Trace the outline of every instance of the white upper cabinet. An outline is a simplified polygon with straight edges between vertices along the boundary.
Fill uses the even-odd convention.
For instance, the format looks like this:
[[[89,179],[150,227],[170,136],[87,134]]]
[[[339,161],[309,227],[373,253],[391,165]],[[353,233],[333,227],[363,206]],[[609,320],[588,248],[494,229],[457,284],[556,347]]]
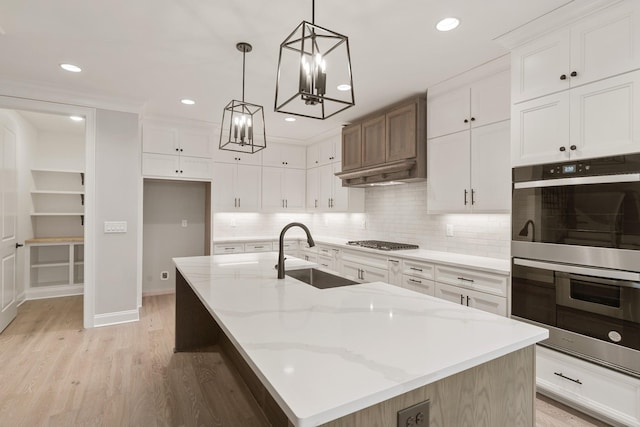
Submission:
[[[312,145],[307,148],[307,168],[312,168],[338,162],[341,162],[341,135],[337,135],[324,141]]]
[[[306,171],[303,169],[290,169],[279,167],[272,167],[264,166],[262,169],[262,206],[263,210],[303,210],[305,206],[306,176]]]
[[[211,158],[214,146],[212,129],[183,126],[173,126],[169,124],[165,124],[153,122],[143,123],[142,138],[143,153],[151,153],[181,155],[193,157]]]
[[[636,108],[640,100],[640,71],[635,71],[525,102],[512,105],[512,166],[565,161],[571,159],[589,158],[622,154],[640,151],[640,111]]]
[[[618,74],[640,68],[640,2],[632,0],[590,15],[576,22],[568,28],[542,37],[518,47],[512,50],[512,102],[516,103],[592,82]]]
[[[306,147],[304,146],[287,144],[271,143],[262,151],[262,164],[265,166],[305,169],[306,165]]]
[[[230,163],[239,164],[254,165],[258,166],[262,164],[262,153],[264,150],[259,151],[256,153],[244,153],[226,150],[221,150],[216,147],[213,154],[213,158],[215,162]]]
[[[215,211],[229,212],[234,211],[246,211],[255,212],[260,210],[261,206],[261,188],[262,168],[258,166],[227,163],[214,163],[212,187],[213,206]]]
[[[510,111],[509,81],[510,77],[508,70],[503,70],[489,76],[457,88],[432,95],[428,94],[427,117],[427,133],[428,139],[457,132],[509,119]]]

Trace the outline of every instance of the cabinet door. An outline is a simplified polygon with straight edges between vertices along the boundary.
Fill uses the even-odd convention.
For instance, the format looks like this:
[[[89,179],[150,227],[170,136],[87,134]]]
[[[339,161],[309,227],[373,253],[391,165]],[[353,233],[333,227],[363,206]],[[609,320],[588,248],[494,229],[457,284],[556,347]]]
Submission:
[[[262,165],[265,166],[281,167],[284,166],[284,161],[282,157],[283,153],[283,145],[276,143],[270,143],[266,148],[262,150]]]
[[[361,278],[361,265],[350,261],[344,261],[343,259],[342,266],[342,275],[347,278],[356,281],[362,284],[363,280]]]
[[[496,314],[503,316],[507,316],[506,298],[500,297],[471,290],[465,290],[465,303],[469,306],[484,311]]]
[[[511,52],[512,61],[511,76],[512,85],[511,92],[512,103],[516,103],[569,88],[570,75],[570,33],[568,29],[541,38],[517,48]]]
[[[576,146],[575,150],[570,150],[571,158],[585,158],[614,155],[640,151],[640,138],[638,134],[640,126],[640,70],[575,88],[570,90],[571,104],[570,108],[571,114],[571,146]]]
[[[279,210],[283,210],[285,207],[285,198],[283,191],[284,169],[281,167],[272,167],[262,166],[262,209]]]
[[[471,97],[470,122],[472,128],[486,125],[510,119],[511,100],[510,95],[511,86],[510,83],[510,70],[505,70],[478,81],[473,84],[471,88]]]
[[[180,176],[180,172],[179,156],[170,154],[143,153],[142,164],[142,172],[143,176],[168,177],[175,177]]]
[[[384,163],[386,155],[386,119],[384,115],[362,122],[362,166],[370,166]]]
[[[435,297],[443,299],[459,304],[465,304],[465,298],[464,292],[467,291],[457,287],[444,284],[443,283],[435,282]]]
[[[324,165],[335,162],[340,160],[340,155],[339,157],[340,150],[337,149],[338,142],[332,138],[318,144],[319,152],[319,164]]]
[[[364,282],[375,282],[379,281],[384,282],[388,282],[388,269],[382,269],[374,267],[366,266],[362,266],[361,277]]]
[[[306,160],[306,165],[307,169],[313,168],[318,166],[319,164],[319,148],[320,144],[314,144],[307,147]]]
[[[472,208],[474,212],[494,212],[498,211],[509,212],[511,207],[511,188],[510,143],[510,125],[509,120],[477,128],[471,129],[471,172]]]
[[[570,98],[569,91],[564,91],[559,93],[514,105],[512,109],[512,133],[511,137],[512,145],[512,166],[560,162],[569,159],[569,150],[570,127],[569,123],[570,107]]]
[[[388,269],[389,283],[398,286],[402,286],[402,272],[401,267],[402,261],[399,259],[391,259],[391,257],[388,261]]]
[[[427,208],[429,212],[468,212],[471,205],[470,182],[470,131],[464,131],[432,139],[427,142],[428,155]]]
[[[213,203],[214,210],[225,212],[232,211],[237,209],[237,196],[235,192],[235,184],[237,168],[236,164],[222,163],[213,163],[213,179],[212,183]]]
[[[306,170],[306,208],[309,210],[317,210],[319,207],[319,168],[314,168]]]
[[[179,154],[178,135],[176,129],[160,127],[144,124],[142,131],[142,146],[143,152],[151,153],[174,154]]]
[[[356,124],[345,127],[342,131],[342,170],[345,171],[362,167],[362,129],[360,124]]]
[[[470,90],[469,85],[434,96],[427,95],[427,134],[428,138],[432,138],[458,132],[469,128],[470,102]]]
[[[332,174],[334,170],[333,165],[329,164],[318,168],[318,177],[319,181],[318,190],[318,205],[319,209],[324,210],[329,210],[333,196],[334,179],[339,179]]]
[[[567,72],[575,72],[576,76],[570,75],[570,82],[572,86],[581,85],[635,69],[640,68],[640,6],[638,1],[630,1],[596,14],[583,20],[573,27],[571,31],[571,69]]]
[[[179,140],[180,154],[192,157],[196,157],[211,158],[213,150],[213,135],[204,131],[200,132],[190,131],[179,131]]]
[[[205,180],[211,180],[212,176],[212,162],[210,158],[198,157],[180,156],[180,176],[184,178],[200,179]]]
[[[387,113],[386,118],[386,162],[416,157],[416,103],[411,103],[410,105],[404,106]]]
[[[306,175],[306,171],[303,169],[284,169],[283,188],[286,209],[304,209],[305,205]]]
[[[237,167],[236,192],[238,199],[238,206],[240,210],[249,211],[256,211],[260,209],[261,205],[261,166],[242,165],[238,164]]]
[[[306,146],[289,145],[289,144],[284,147],[282,158],[285,163],[285,167],[290,168],[305,169],[306,165]]]

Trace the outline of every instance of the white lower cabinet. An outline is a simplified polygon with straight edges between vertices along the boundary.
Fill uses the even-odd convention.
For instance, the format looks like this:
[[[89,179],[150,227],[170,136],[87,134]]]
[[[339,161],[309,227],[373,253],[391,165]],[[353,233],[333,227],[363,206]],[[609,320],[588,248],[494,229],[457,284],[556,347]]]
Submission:
[[[239,253],[244,253],[244,245],[241,243],[224,243],[220,244],[214,244],[214,254],[218,254]]]
[[[435,270],[435,296],[447,300],[504,316],[507,316],[507,295],[508,275],[503,275],[459,267],[436,265]]]
[[[432,296],[435,296],[435,281],[426,279],[407,275],[402,275],[402,287],[411,290],[424,294]]]
[[[434,264],[427,263],[413,260],[405,260],[402,261],[402,287],[408,289],[425,294],[433,296],[435,295],[435,287],[434,276],[435,268]]]
[[[537,387],[538,391],[576,407],[594,416],[626,426],[640,426],[640,379],[635,378],[539,345],[536,351],[536,365]]]
[[[385,256],[378,256],[374,254],[363,253],[347,250],[343,250],[342,255],[342,274],[349,279],[357,281],[361,283],[381,281],[388,282],[388,258]]]
[[[327,269],[336,272],[340,272],[341,268],[341,249],[319,244],[317,247],[317,261],[321,268]]]
[[[252,242],[244,243],[244,252],[248,253],[263,252],[268,252],[272,251],[272,241],[265,241],[263,242]]]
[[[45,238],[26,240],[27,249],[26,254],[27,274],[26,281],[28,285],[25,290],[27,299],[35,299],[77,295],[83,295],[84,269],[84,246],[82,238],[67,239]]]

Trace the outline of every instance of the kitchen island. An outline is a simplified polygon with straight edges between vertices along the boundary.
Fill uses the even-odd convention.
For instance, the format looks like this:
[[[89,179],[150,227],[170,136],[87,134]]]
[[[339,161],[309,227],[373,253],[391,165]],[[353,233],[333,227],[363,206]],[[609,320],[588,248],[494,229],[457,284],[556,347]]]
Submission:
[[[192,351],[218,343],[235,362],[240,373],[273,425],[313,426],[318,425],[340,426],[396,425],[397,411],[427,400],[431,403],[428,417],[431,426],[458,425],[487,425],[534,426],[535,373],[534,366],[535,343],[548,338],[547,330],[379,282],[327,289],[318,289],[287,276],[280,281],[276,277],[277,252],[174,258],[178,272],[176,282],[176,351]],[[286,262],[286,269],[310,268],[315,264],[289,257]]]

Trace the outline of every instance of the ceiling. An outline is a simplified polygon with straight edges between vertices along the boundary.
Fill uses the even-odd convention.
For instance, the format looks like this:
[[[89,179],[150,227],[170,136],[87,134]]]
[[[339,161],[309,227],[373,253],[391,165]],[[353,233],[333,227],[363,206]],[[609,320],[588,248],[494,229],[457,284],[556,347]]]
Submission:
[[[29,111],[18,111],[19,114],[40,132],[53,132],[80,135],[84,135],[85,129],[84,121],[77,122],[72,120],[66,115],[59,115]]]
[[[108,100],[140,106],[145,116],[172,117],[217,123],[221,121],[223,107],[233,99],[240,99],[242,94],[242,54],[234,47],[239,40],[251,43],[254,50],[246,56],[246,100],[264,106],[267,135],[279,139],[308,142],[352,120],[399,100],[424,91],[439,82],[508,52],[493,39],[573,0],[372,0],[364,1],[320,0],[316,2],[315,24],[349,36],[356,106],[325,121],[303,118],[291,123],[284,121],[285,115],[273,111],[279,45],[302,20],[311,21],[311,0],[120,0],[98,1],[72,0],[1,0],[0,8],[0,81],[50,88],[91,99]],[[459,17],[461,24],[455,31],[442,33],[435,30],[436,21],[447,16]],[[59,69],[59,63],[73,63],[83,68],[82,73],[70,73]],[[195,99],[196,105],[187,106],[180,103],[183,98]]]

